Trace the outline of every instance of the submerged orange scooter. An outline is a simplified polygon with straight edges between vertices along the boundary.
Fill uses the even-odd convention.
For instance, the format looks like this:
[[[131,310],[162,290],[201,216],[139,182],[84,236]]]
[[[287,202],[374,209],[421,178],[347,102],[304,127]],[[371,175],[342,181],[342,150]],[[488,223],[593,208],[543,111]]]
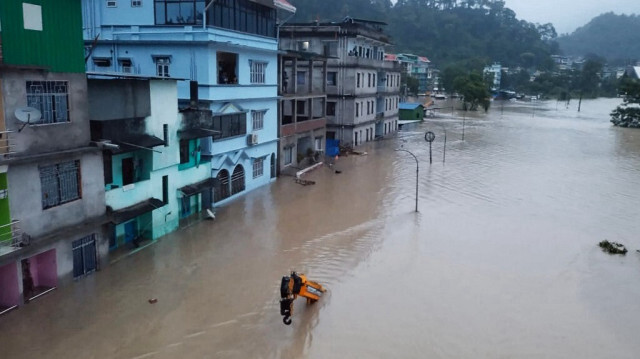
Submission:
[[[304,274],[298,274],[294,271],[290,276],[283,276],[280,291],[281,289],[280,311],[283,316],[283,323],[289,326],[292,322],[291,318],[293,310],[293,301],[299,296],[305,297],[307,300],[307,304],[312,304],[318,300],[326,290],[318,283],[308,280]]]

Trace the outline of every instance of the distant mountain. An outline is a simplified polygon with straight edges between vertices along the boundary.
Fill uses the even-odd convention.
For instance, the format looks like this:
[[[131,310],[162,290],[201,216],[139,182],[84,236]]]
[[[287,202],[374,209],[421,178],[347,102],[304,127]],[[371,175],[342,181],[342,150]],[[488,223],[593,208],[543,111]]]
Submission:
[[[566,55],[573,55],[582,56],[592,54],[605,58],[611,62],[623,63],[627,60],[640,60],[640,16],[636,15],[618,15],[611,12],[597,16],[587,24],[579,28],[569,35],[562,36],[557,39],[561,51]]]

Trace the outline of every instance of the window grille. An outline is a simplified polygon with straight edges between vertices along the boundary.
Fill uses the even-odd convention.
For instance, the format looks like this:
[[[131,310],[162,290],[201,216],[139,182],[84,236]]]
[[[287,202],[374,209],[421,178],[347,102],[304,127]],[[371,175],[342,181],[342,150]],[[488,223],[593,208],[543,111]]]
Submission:
[[[252,125],[253,130],[258,130],[263,129],[264,125],[264,116],[266,112],[267,111],[253,111],[252,114]]]
[[[107,7],[117,7],[117,2],[114,0],[108,0],[106,1]]]
[[[80,161],[70,161],[52,165],[42,166],[39,169],[41,182],[42,200],[43,209],[49,208],[73,201],[81,198],[80,179]]]
[[[258,159],[254,159],[253,166],[253,178],[255,178],[259,177],[263,175],[263,169],[264,159],[262,158]]]
[[[250,82],[253,84],[264,84],[266,80],[266,76],[265,76],[267,64],[266,62],[250,61]]]
[[[245,178],[244,169],[241,165],[237,165],[233,172],[231,180],[231,195],[234,195],[241,192],[245,190]]]
[[[221,170],[218,174],[216,178],[218,179],[218,185],[215,189],[215,201],[219,201],[227,198],[230,196],[229,187],[229,174],[227,170]]]
[[[64,81],[26,81],[27,102],[27,106],[36,108],[40,111],[42,116],[40,120],[36,121],[30,120],[31,123],[41,124],[69,122],[68,82]]]
[[[142,5],[142,0],[131,0],[131,7],[141,7]]]

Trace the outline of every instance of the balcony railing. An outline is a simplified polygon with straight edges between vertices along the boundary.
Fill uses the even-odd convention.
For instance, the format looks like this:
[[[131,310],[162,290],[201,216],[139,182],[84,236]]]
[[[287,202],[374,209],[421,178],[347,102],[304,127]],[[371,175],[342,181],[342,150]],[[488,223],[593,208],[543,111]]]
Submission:
[[[5,157],[7,157],[12,154],[15,153],[14,148],[14,147],[9,139],[9,134],[15,131],[0,131],[0,160]]]
[[[14,220],[7,224],[0,225],[0,255],[7,253],[28,244],[28,236],[23,236],[23,233],[19,226],[19,221]]]

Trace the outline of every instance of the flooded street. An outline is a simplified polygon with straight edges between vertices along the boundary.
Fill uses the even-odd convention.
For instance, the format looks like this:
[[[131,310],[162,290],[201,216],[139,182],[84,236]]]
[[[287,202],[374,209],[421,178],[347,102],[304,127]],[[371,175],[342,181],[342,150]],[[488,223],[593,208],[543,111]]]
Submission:
[[[287,176],[218,210],[216,221],[200,221],[116,262],[104,270],[46,295],[0,318],[0,346],[3,358],[534,358],[638,358],[640,354],[640,247],[638,208],[640,201],[640,130],[613,128],[608,115],[621,100],[583,101],[580,114],[575,101],[567,108],[559,102],[495,103],[488,113],[467,113],[462,142],[463,113],[450,111],[399,132],[398,137],[372,143],[362,148],[369,155],[341,157],[334,168],[322,167],[305,178],[316,181],[316,186],[300,186]],[[297,299],[291,326],[282,325],[278,302],[280,278],[295,269],[328,288],[328,294],[312,307]],[[607,256],[596,245],[604,239],[624,243],[630,251],[626,256]],[[415,213],[415,160],[407,153],[393,151],[400,146],[419,157],[419,213]],[[429,165],[429,147],[423,138],[426,130],[434,131],[433,164]],[[446,163],[442,164],[444,128],[447,134]]]

